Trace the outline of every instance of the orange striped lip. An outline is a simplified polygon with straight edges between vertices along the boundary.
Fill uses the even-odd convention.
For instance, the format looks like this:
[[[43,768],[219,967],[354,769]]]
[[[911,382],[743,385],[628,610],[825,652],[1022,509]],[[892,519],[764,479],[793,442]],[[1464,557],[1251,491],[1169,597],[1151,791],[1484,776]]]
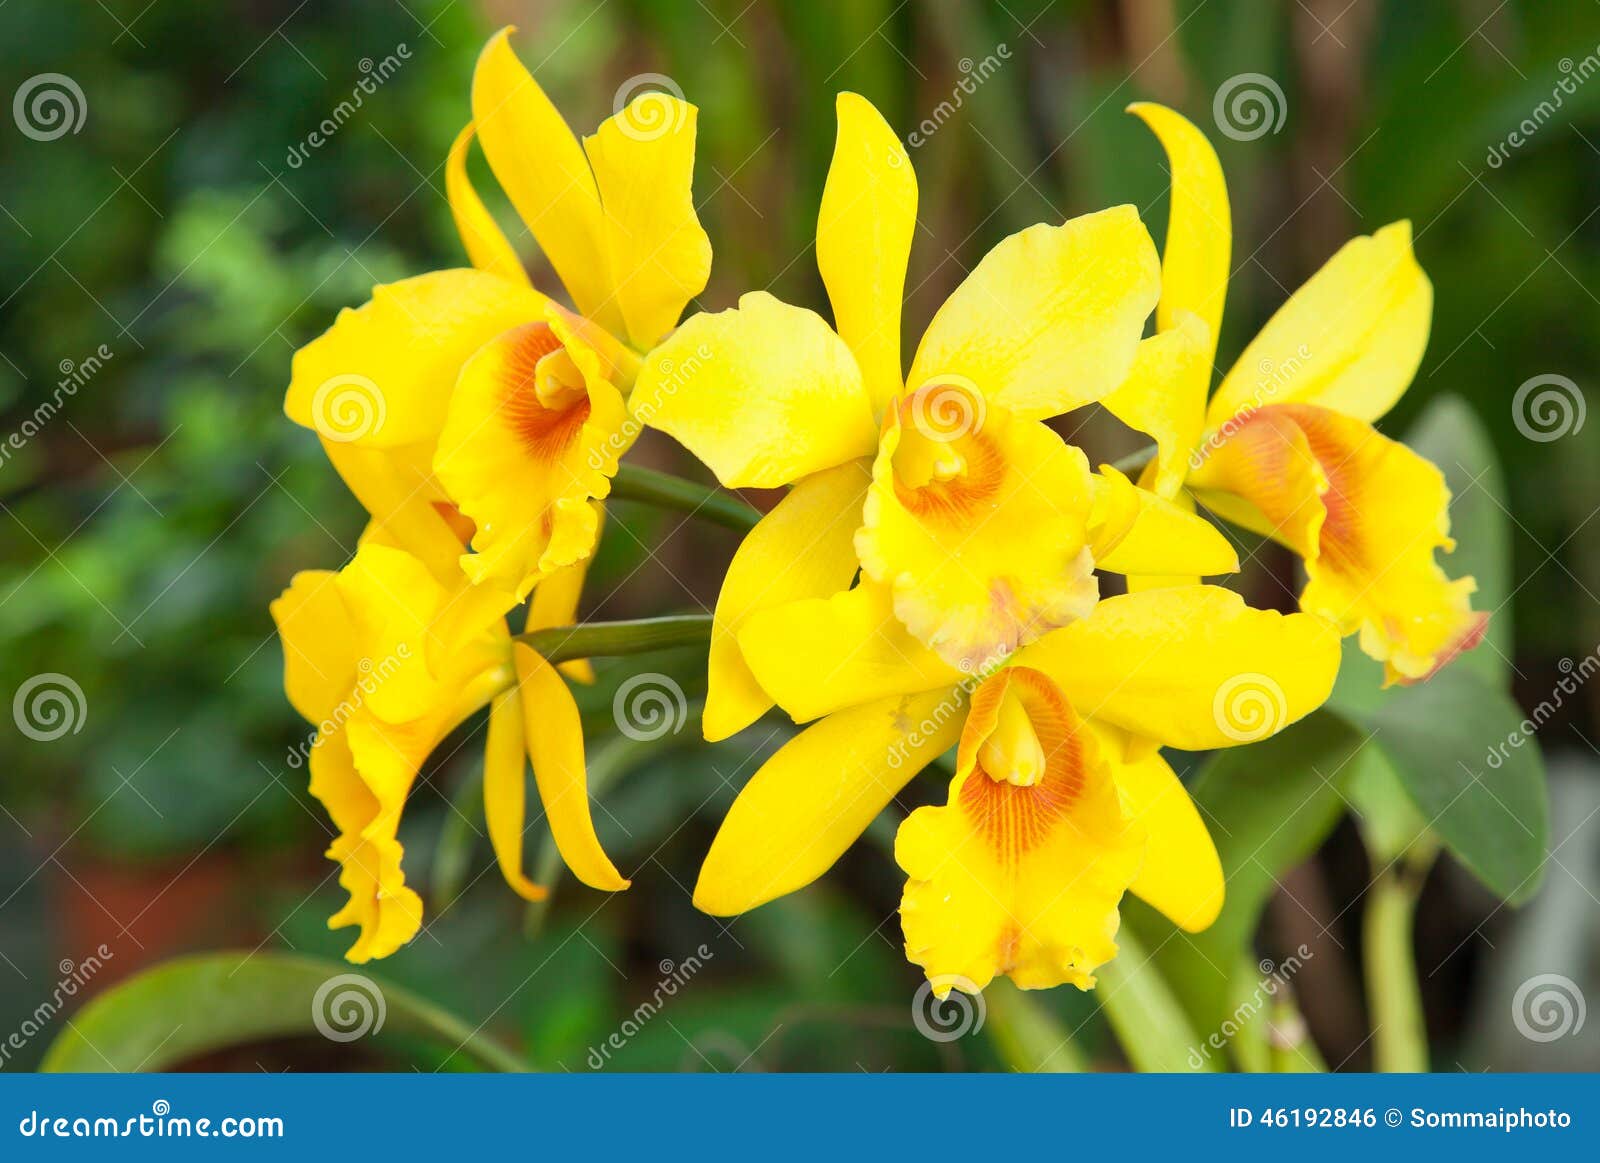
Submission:
[[[578,388],[562,393],[562,401],[553,407],[539,397],[537,378],[541,360],[562,351],[562,344],[547,323],[535,322],[518,327],[503,354],[499,373],[503,386],[502,405],[506,420],[531,455],[540,460],[553,459],[569,448],[576,439],[589,415],[591,406],[587,394]]]

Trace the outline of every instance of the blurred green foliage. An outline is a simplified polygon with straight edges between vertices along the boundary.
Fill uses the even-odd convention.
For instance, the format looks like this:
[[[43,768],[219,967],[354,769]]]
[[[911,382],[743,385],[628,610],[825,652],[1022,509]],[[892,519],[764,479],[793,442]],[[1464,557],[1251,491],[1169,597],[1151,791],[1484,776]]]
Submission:
[[[466,118],[471,66],[488,30],[516,21],[519,51],[577,128],[594,126],[630,76],[665,73],[702,109],[697,188],[717,259],[702,306],[720,308],[751,287],[823,307],[810,239],[833,135],[833,93],[859,90],[909,133],[1003,44],[1007,61],[916,151],[922,220],[909,282],[908,338],[992,243],[1026,224],[1133,200],[1160,237],[1166,179],[1156,143],[1121,107],[1142,96],[1171,102],[1209,130],[1218,86],[1244,71],[1277,77],[1288,97],[1283,130],[1248,142],[1214,134],[1234,198],[1236,274],[1221,348],[1226,362],[1291,290],[1348,237],[1408,217],[1437,292],[1433,338],[1417,383],[1391,421],[1399,432],[1442,392],[1465,398],[1493,435],[1514,517],[1513,656],[1519,685],[1542,694],[1559,659],[1595,649],[1600,603],[1572,599],[1599,589],[1600,423],[1545,444],[1521,436],[1510,415],[1515,388],[1536,373],[1569,375],[1587,390],[1599,343],[1600,81],[1590,82],[1500,167],[1486,156],[1600,41],[1600,7],[1518,0],[1490,13],[1446,0],[1325,5],[987,0],[944,3],[613,0],[607,4],[372,0],[88,7],[15,0],[0,9],[0,73],[13,83],[46,71],[74,77],[88,104],[82,131],[50,141],[0,131],[0,429],[10,434],[103,344],[112,356],[0,470],[0,692],[44,671],[70,675],[86,696],[82,730],[46,744],[8,733],[0,778],[0,947],[33,977],[99,924],[126,949],[124,964],[223,936],[337,956],[347,942],[322,928],[339,895],[320,852],[328,831],[285,752],[306,734],[285,701],[267,605],[297,568],[338,566],[351,552],[361,519],[309,435],[280,414],[291,353],[379,282],[462,262],[442,192],[445,149]],[[654,980],[656,962],[714,943],[706,974],[611,1062],[615,1068],[927,1067],[952,1064],[902,1020],[917,976],[899,957],[895,873],[881,850],[863,844],[824,885],[726,927],[691,910],[687,891],[712,828],[775,726],[733,749],[678,751],[620,783],[602,816],[603,839],[640,875],[625,898],[562,891],[543,934],[526,942],[463,789],[482,749],[447,746],[417,791],[403,831],[412,882],[427,885],[440,831],[456,812],[470,821],[467,889],[384,974],[459,1012],[508,1030],[538,1063],[576,1068]],[[594,573],[590,605],[606,614],[653,613],[711,603],[731,537],[619,504]],[[217,915],[145,945],[164,885],[214,872],[224,888]],[[328,142],[291,166],[288,153],[398,44],[411,56]],[[1074,434],[1107,457],[1134,445],[1112,421],[1094,416]],[[106,898],[93,868],[148,881],[149,906]],[[1059,990],[1049,1002],[1073,1029],[1093,1014],[1091,1001]],[[693,473],[669,442],[647,437],[641,456]],[[694,690],[695,659],[652,660]],[[608,720],[606,681],[584,703],[596,725]],[[958,1065],[994,1064],[986,1047],[962,1043]],[[33,1006],[26,990],[0,1004],[0,1023]],[[1091,1051],[1104,1046],[1102,1026],[1079,1032]]]

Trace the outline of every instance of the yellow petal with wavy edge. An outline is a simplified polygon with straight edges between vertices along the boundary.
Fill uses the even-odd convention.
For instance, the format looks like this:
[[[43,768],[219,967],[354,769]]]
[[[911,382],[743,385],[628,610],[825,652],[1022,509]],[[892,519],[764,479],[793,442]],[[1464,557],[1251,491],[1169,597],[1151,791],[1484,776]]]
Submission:
[[[797,734],[764,763],[735,800],[706,857],[694,893],[695,906],[713,915],[735,915],[807,885],[827,870],[917,772],[953,745],[959,735],[966,700],[958,688],[895,698],[833,714]]]
[[[613,298],[602,235],[600,195],[587,156],[565,120],[509,46],[510,26],[493,35],[481,53],[473,77],[471,101],[474,122],[490,167],[581,313],[620,333],[622,321],[620,306]]]
[[[1083,717],[1117,726],[1169,746],[1193,750],[1232,746],[1265,738],[1321,706],[1330,692],[1339,662],[1338,631],[1325,619],[1309,614],[1285,614],[1249,608],[1239,595],[1216,586],[1200,585],[1114,596],[1101,601],[1088,617],[1051,633],[1015,655],[1015,663],[1041,670],[1054,680]]]
[[[480,346],[512,327],[542,316],[546,300],[536,292],[482,271],[458,269],[437,271],[374,288],[372,298],[360,307],[343,310],[325,333],[295,353],[284,407],[290,419],[333,442],[376,447],[394,447],[436,439],[454,383],[463,365]]]
[[[1202,406],[1221,325],[1230,271],[1231,238],[1231,213],[1225,179],[1219,159],[1205,135],[1182,115],[1156,103],[1133,103],[1126,110],[1141,118],[1156,135],[1166,153],[1171,176],[1169,219],[1162,262],[1162,293],[1157,309],[1158,333],[1181,326],[1181,315],[1192,312],[1206,327],[1203,376],[1195,390],[1197,406]]]
[[[1048,630],[1087,613],[1099,595],[1087,538],[1091,499],[1090,476],[1084,456],[1042,423],[1018,419],[964,386],[948,383],[922,388],[899,401],[887,415],[856,548],[865,575],[893,590],[895,612],[914,636],[958,669],[974,674]]]
[[[531,881],[523,871],[523,844],[526,815],[526,755],[523,712],[519,690],[513,689],[498,696],[490,706],[485,754],[483,790],[486,820],[490,841],[503,876],[509,886],[527,900],[542,900],[549,894],[547,889]]]
[[[270,612],[277,626],[284,653],[284,686],[291,705],[306,720],[315,725],[327,720],[355,684],[360,649],[337,585],[337,574],[324,570],[307,570],[296,573],[287,589],[269,605]]]
[[[528,646],[515,642],[513,652],[529,757],[553,839],[568,868],[586,885],[604,891],[618,891],[629,887],[603,850],[594,829],[588,794],[583,735],[578,709],[564,681],[553,667]]]
[[[524,632],[576,624],[582,590],[592,558],[586,558],[571,565],[558,569],[537,585],[532,594],[524,628]],[[574,659],[558,664],[557,668],[567,679],[587,685],[594,683],[595,675],[591,662],[586,659]],[[595,510],[598,523],[603,527],[605,514],[603,506],[596,502]]]
[[[1472,577],[1451,581],[1435,561],[1435,551],[1455,548],[1449,533],[1449,491],[1440,470],[1405,446],[1380,435],[1367,423],[1328,409],[1304,404],[1267,407],[1237,423],[1191,479],[1200,500],[1226,517],[1276,539],[1303,556],[1309,581],[1301,596],[1301,608],[1331,618],[1345,634],[1359,632],[1363,651],[1385,663],[1388,682],[1414,682],[1428,677],[1457,654],[1479,643],[1488,615],[1471,610]]]
[[[1145,846],[1143,830],[1123,812],[1111,766],[1096,739],[1052,682],[1040,672],[1014,666],[1001,669],[975,692],[961,741],[957,770],[945,807],[920,807],[899,827],[895,858],[908,877],[900,907],[908,958],[923,968],[936,993],[981,991],[995,976],[1008,975],[1020,988],[1047,988],[1066,983],[1091,989],[1094,970],[1115,956],[1119,901],[1138,871]]]
[[[1105,465],[1091,479],[1097,494],[1108,494],[1117,500],[1096,499],[1097,510],[1103,504],[1118,511],[1117,516],[1091,530],[1091,546],[1096,569],[1127,574],[1189,574],[1207,576],[1236,572],[1239,566],[1236,552],[1218,528],[1192,511],[1135,485],[1111,465]],[[1122,515],[1131,507],[1131,515]]]
[[[476,527],[472,554],[461,558],[462,568],[473,581],[513,589],[520,600],[543,578],[592,554],[598,535],[598,521],[591,500],[607,495],[619,452],[627,446],[626,411],[621,394],[606,377],[596,355],[580,345],[564,345],[549,322],[535,322],[516,328],[483,347],[461,372],[439,443],[434,472]]]
[[[743,539],[726,572],[713,616],[703,728],[705,738],[715,742],[743,730],[773,706],[774,701],[752,673],[740,649],[738,635],[747,618],[766,610],[799,600],[832,594],[847,587],[858,568],[853,541],[871,471],[866,461],[852,461],[804,478]]]
[[[751,613],[737,636],[743,656],[759,685],[799,723],[845,708],[873,702],[895,695],[916,693],[958,683],[965,676],[915,639],[895,615],[889,588],[865,579],[858,587],[831,597],[801,600]]]
[[[816,313],[789,305],[762,291],[742,295],[738,308],[690,317],[645,363],[628,403],[637,419],[672,436],[708,465],[725,487],[778,487],[815,472],[872,454],[877,445],[876,425],[861,374],[848,347]]]
[[[1205,395],[1211,368],[1212,340],[1198,316],[1180,311],[1173,327],[1141,341],[1129,377],[1100,403],[1126,425],[1153,438],[1157,442],[1156,470],[1149,486],[1160,495],[1170,499],[1176,495],[1190,469],[1204,429]]]
[[[1431,329],[1432,287],[1413,254],[1411,224],[1403,220],[1349,242],[1287,300],[1246,349],[1220,385],[1208,408],[1207,427],[1217,429],[1231,418],[1274,404],[1312,404],[1371,422],[1383,416],[1404,393],[1419,366]]]
[[[469,121],[452,144],[446,163],[446,192],[458,233],[472,263],[475,268],[519,284],[529,284],[527,273],[511,244],[473,187],[467,171],[467,160],[470,144],[475,135],[475,125]]]
[[[712,262],[711,244],[696,215],[691,189],[695,149],[697,108],[667,93],[652,90],[638,96],[583,142],[597,182],[603,209],[601,234],[612,277],[613,296],[625,322],[625,333],[639,350],[647,350],[675,325],[689,300],[705,288]]]
[[[472,524],[461,515],[432,474],[433,440],[391,448],[372,448],[322,439],[321,444],[335,470],[371,518],[362,538],[405,551],[422,560],[440,583],[448,585],[460,578],[459,558],[472,533]]]
[[[1212,839],[1192,799],[1169,764],[1156,751],[1145,751],[1136,758],[1123,759],[1114,745],[1106,748],[1126,815],[1144,828],[1148,841],[1144,859],[1130,890],[1184,930],[1195,933],[1208,927],[1217,917],[1224,902],[1225,888],[1220,861]]]
[[[430,665],[429,648],[433,623],[449,596],[418,559],[404,552],[367,542],[338,574],[335,585],[362,652],[359,668],[370,684],[361,705],[381,720],[400,725],[423,717],[449,699],[446,679]]]
[[[1144,324],[1160,293],[1160,268],[1153,243],[1133,206],[1120,206],[1055,225],[1038,224],[1007,238],[990,251],[937,312],[917,351],[907,383],[912,390],[934,381],[960,379],[970,382],[989,400],[1027,419],[1057,415],[1104,397],[1123,382],[1131,368]]]
[[[816,241],[818,266],[829,296],[837,329],[856,357],[876,413],[880,413],[902,389],[900,334],[905,277],[915,228],[918,193],[914,169],[897,136],[867,99],[845,91],[836,98],[838,129],[834,151],[820,207]]]

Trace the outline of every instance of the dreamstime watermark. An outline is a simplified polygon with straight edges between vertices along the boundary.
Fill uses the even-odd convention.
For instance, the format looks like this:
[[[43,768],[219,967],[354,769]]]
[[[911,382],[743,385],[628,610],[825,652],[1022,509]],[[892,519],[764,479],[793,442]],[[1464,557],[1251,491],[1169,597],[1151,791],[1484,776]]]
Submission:
[[[1552,89],[1549,97],[1539,102],[1502,141],[1490,147],[1486,156],[1486,164],[1493,169],[1499,169],[1514,151],[1526,144],[1564,105],[1566,97],[1575,95],[1580,86],[1600,71],[1600,47],[1575,64],[1571,57],[1563,57],[1557,65],[1563,75]]]
[[[913,428],[924,437],[938,443],[950,443],[980,431],[986,420],[985,398],[973,381],[964,377],[947,376],[914,392],[911,397],[911,420]]]
[[[1279,963],[1264,958],[1258,966],[1261,977],[1251,995],[1240,1002],[1218,1027],[1197,1046],[1191,1047],[1187,1061],[1191,1070],[1200,1070],[1215,1052],[1221,1052],[1276,997],[1314,956],[1313,951],[1303,943]]]
[[[219,1119],[173,1115],[171,1102],[158,1098],[151,1105],[150,1113],[120,1118],[105,1116],[57,1116],[34,1109],[19,1120],[18,1131],[24,1138],[271,1138],[282,1139],[285,1135],[284,1119],[276,1116],[224,1116]]]
[[[298,769],[309,760],[310,755],[321,742],[342,728],[380,686],[399,671],[404,661],[412,657],[409,643],[402,642],[396,645],[395,652],[376,663],[364,656],[357,664],[357,678],[349,696],[339,701],[329,713],[306,738],[289,749],[286,756],[286,763],[292,769]]]
[[[62,359],[57,367],[62,378],[58,380],[50,398],[40,403],[0,444],[0,465],[4,464],[17,452],[21,451],[61,410],[67,400],[74,397],[115,355],[107,345],[101,344],[90,354],[78,360]]]
[[[959,667],[965,675],[955,687],[916,723],[907,725],[888,753],[886,760],[891,770],[897,770],[913,753],[932,741],[953,718],[965,712],[971,693],[1006,662],[1009,655],[999,652],[975,664],[966,659],[961,660]]]
[[[346,1043],[381,1032],[386,1016],[386,1001],[381,989],[374,981],[360,974],[351,973],[336,976],[327,980],[317,989],[312,1002],[312,1018],[314,1026],[323,1037],[333,1042]]]
[[[649,998],[640,1003],[632,1012],[600,1045],[589,1049],[586,1061],[591,1069],[599,1070],[607,1063],[614,1052],[622,1050],[664,1006],[666,1002],[676,995],[714,956],[712,950],[703,942],[688,956],[676,963],[670,959],[664,959],[658,964],[661,976]]]
[[[1565,697],[1575,694],[1595,673],[1600,672],[1600,646],[1576,663],[1565,657],[1557,664],[1564,677],[1558,680],[1548,696],[1540,701],[1504,740],[1490,748],[1486,753],[1486,765],[1492,769],[1499,769],[1509,757],[1512,750],[1521,749],[1565,704]]]
[[[1586,1020],[1586,1002],[1583,992],[1575,982],[1561,974],[1545,973],[1526,979],[1515,992],[1511,1006],[1513,1024],[1522,1036],[1533,1042],[1547,1043],[1580,1033]]]
[[[1519,433],[1527,439],[1540,443],[1548,443],[1582,430],[1586,415],[1586,402],[1583,392],[1572,379],[1558,374],[1550,373],[1532,377],[1519,386],[1512,399],[1512,419]]]
[[[973,981],[961,975],[939,975],[922,982],[915,993],[912,1003],[912,1022],[919,1033],[930,1041],[948,1043],[981,1030],[986,1019],[986,1003],[982,993]]]
[[[658,379],[651,400],[639,400],[637,391],[629,398],[629,414],[618,428],[590,450],[587,466],[594,471],[607,471],[632,444],[642,429],[649,424],[663,402],[675,396],[683,387],[714,356],[710,345],[701,343],[690,356],[678,362],[662,357],[657,366]]]
[[[51,141],[80,131],[87,118],[87,101],[83,90],[73,78],[64,74],[50,72],[37,74],[26,79],[15,92],[13,100],[13,119],[18,129],[26,136],[36,141]]]
[[[671,77],[658,73],[641,73],[628,78],[616,90],[613,100],[613,115],[621,132],[634,141],[647,142],[656,140],[682,129],[688,119],[689,109],[682,89]]]
[[[375,93],[378,88],[397,73],[403,64],[411,59],[411,50],[406,43],[400,42],[392,52],[376,63],[369,57],[362,58],[357,65],[363,77],[352,87],[349,97],[340,101],[318,125],[299,142],[289,148],[285,162],[292,169],[299,169],[313,152],[328,143],[362,107],[366,97]]]
[[[354,373],[334,375],[319,385],[313,395],[311,409],[313,425],[321,436],[336,443],[351,443],[380,432],[387,418],[386,398],[375,382],[366,376]]]
[[[1286,724],[1288,717],[1287,700],[1282,687],[1269,676],[1252,671],[1231,676],[1218,686],[1213,699],[1213,713],[1216,726],[1227,738],[1240,743],[1257,742],[1274,734]]]
[[[632,676],[619,686],[613,698],[612,707],[614,721],[620,733],[635,741],[649,741],[680,732],[687,719],[687,701],[681,686],[669,676],[658,672],[648,672]]]
[[[1287,100],[1281,87],[1271,76],[1256,72],[1245,72],[1229,77],[1216,91],[1213,102],[1213,117],[1219,131],[1234,141],[1249,142],[1280,131],[1287,117]]]
[[[26,737],[39,742],[51,742],[66,735],[80,733],[87,718],[87,702],[81,686],[70,676],[56,672],[44,672],[30,677],[17,690],[13,699],[13,715],[16,726]]]
[[[1011,60],[1012,54],[1008,44],[1000,41],[993,51],[978,61],[966,56],[957,61],[961,76],[946,99],[941,100],[907,137],[907,144],[914,149],[926,144],[965,104],[965,99],[975,93],[980,86],[995,75],[1005,63]]]
[[[1209,455],[1244,427],[1259,410],[1268,405],[1295,377],[1311,357],[1309,346],[1301,343],[1294,354],[1280,363],[1263,358],[1257,365],[1258,376],[1250,401],[1208,434],[1202,444],[1191,452],[1189,462],[1190,470],[1198,470]]]
[[[4,1065],[13,1055],[23,1050],[34,1037],[47,1028],[69,1000],[76,996],[100,971],[106,963],[114,959],[114,952],[103,942],[90,954],[75,962],[70,959],[62,959],[58,964],[60,978],[50,995],[36,1007],[0,1044],[0,1066]]]

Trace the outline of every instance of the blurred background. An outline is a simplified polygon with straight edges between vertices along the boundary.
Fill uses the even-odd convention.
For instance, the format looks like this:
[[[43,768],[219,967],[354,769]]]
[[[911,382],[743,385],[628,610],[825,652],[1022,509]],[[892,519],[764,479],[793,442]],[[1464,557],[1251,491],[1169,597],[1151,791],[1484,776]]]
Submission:
[[[702,108],[696,194],[716,252],[711,284],[697,305],[720,310],[750,288],[825,310],[811,239],[841,88],[867,94],[910,143],[922,194],[906,316],[910,339],[988,247],[1017,228],[1131,200],[1161,238],[1167,179],[1159,147],[1122,107],[1140,97],[1172,103],[1213,136],[1231,183],[1235,272],[1221,347],[1224,367],[1278,304],[1349,236],[1409,217],[1437,299],[1423,371],[1384,429],[1401,433],[1434,398],[1461,397],[1488,427],[1507,483],[1511,543],[1516,694],[1531,709],[1600,644],[1600,422],[1584,424],[1600,342],[1600,5],[1532,0],[1097,0],[1049,4],[1036,0],[606,0],[364,0],[67,4],[13,0],[0,9],[0,66],[15,123],[0,124],[0,694],[12,699],[42,675],[67,692],[60,730],[0,730],[0,1041],[94,955],[103,964],[3,1065],[29,1069],[83,999],[174,953],[234,947],[338,956],[352,938],[324,927],[339,904],[324,815],[288,754],[307,732],[285,701],[268,604],[297,569],[343,564],[362,520],[309,434],[281,415],[291,353],[381,282],[464,262],[443,196],[444,151],[467,117],[471,68],[488,33],[515,22],[519,53],[580,133],[592,129],[641,74],[660,74]],[[498,878],[483,831],[473,722],[435,757],[412,796],[403,829],[408,877],[428,899],[428,929],[374,972],[489,1028],[545,1068],[578,1070],[674,967],[703,961],[661,1014],[603,1059],[605,1069],[981,1069],[1001,1061],[981,1037],[943,1045],[918,1034],[908,1004],[920,977],[899,950],[898,874],[880,844],[862,842],[818,885],[727,925],[693,911],[688,892],[717,821],[781,725],[722,747],[693,746],[695,721],[606,791],[601,836],[636,886],[613,900],[565,883],[533,917]],[[1537,735],[1550,763],[1556,861],[1532,904],[1511,911],[1443,861],[1424,893],[1416,949],[1436,1069],[1600,1067],[1600,1020],[1551,1046],[1521,1038],[1510,1020],[1511,990],[1539,966],[1600,989],[1600,828],[1579,828],[1599,806],[1600,683],[1567,697]],[[1365,1068],[1357,902],[1369,872],[1348,822],[1293,876],[1299,908],[1269,907],[1259,945],[1269,955],[1313,938],[1338,955],[1318,958],[1295,984],[1306,1019],[1330,1063]],[[619,503],[602,545],[585,614],[617,618],[711,607],[734,535]],[[429,1046],[309,1039],[264,1043],[197,1062],[216,1069],[433,1068]],[[615,684],[638,668],[676,675],[693,703],[702,658],[666,655],[608,669],[583,699],[602,752]],[[1099,1066],[1122,1061],[1091,997],[1057,989],[1045,1001]],[[1143,443],[1107,417],[1088,413],[1064,428],[1094,456],[1111,459]],[[1255,601],[1281,604],[1289,562],[1268,553],[1243,585]],[[645,464],[696,475],[676,445],[648,433],[634,455]],[[1513,409],[1519,387],[1539,376],[1558,393],[1540,418]],[[67,125],[37,119],[31,98],[45,83],[68,96]],[[1244,74],[1267,96],[1264,123],[1227,105]],[[360,108],[313,145],[320,124],[360,90]],[[537,283],[556,285],[519,229]],[[905,797],[892,816],[937,793],[934,780]]]

